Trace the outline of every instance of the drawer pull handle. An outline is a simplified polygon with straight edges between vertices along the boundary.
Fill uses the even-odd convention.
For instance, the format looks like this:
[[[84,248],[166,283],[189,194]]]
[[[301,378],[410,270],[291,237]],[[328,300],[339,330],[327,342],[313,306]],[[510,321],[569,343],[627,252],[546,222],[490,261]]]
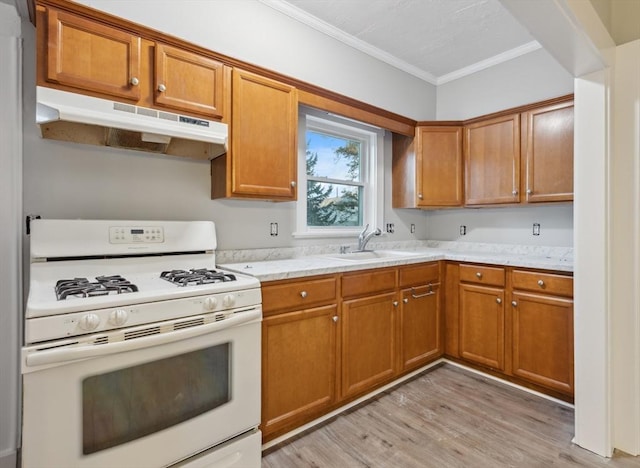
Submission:
[[[513,307],[516,307],[517,305],[517,301],[512,301],[511,303]]]
[[[416,288],[411,288],[411,294],[412,298],[416,299],[424,297],[433,295],[436,293],[433,289],[432,285],[430,283],[428,286],[429,290],[425,293],[421,294],[416,294],[415,289]]]
[[[544,287],[545,285],[545,284],[543,280],[541,278],[540,280],[538,280],[537,284],[539,285],[537,286]]]
[[[306,298],[308,294],[306,291],[302,291],[301,290],[300,295],[302,298]]]
[[[335,323],[336,322],[338,321],[338,316],[333,316],[332,319]]]
[[[477,278],[480,279],[482,278],[482,274],[481,272],[477,272],[476,275]]]
[[[496,302],[497,304],[501,304],[502,303],[502,299],[500,298],[496,298]]]

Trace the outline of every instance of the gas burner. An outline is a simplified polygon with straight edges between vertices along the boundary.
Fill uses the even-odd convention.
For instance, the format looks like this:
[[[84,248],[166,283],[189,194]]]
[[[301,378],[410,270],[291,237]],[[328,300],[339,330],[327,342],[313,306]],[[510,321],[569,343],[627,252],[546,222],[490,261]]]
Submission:
[[[138,287],[119,275],[114,275],[110,276],[102,276],[96,277],[96,282],[91,282],[86,278],[79,278],[58,280],[55,287],[56,296],[58,300],[65,300],[71,297],[76,297],[80,298],[85,297],[102,296],[112,294],[118,294],[138,291]]]
[[[214,270],[203,269],[179,270],[163,271],[160,276],[164,279],[179,286],[198,285],[234,281],[237,279],[234,275]]]

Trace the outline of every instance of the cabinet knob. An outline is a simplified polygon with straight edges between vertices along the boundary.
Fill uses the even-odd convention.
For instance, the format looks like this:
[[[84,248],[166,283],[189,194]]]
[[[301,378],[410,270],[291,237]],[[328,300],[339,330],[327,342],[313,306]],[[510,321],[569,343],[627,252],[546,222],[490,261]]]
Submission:
[[[297,184],[296,185],[296,181],[291,181],[290,186],[294,188],[295,188]]]
[[[513,190],[512,193],[513,197],[514,196],[518,195],[518,190]]]
[[[540,280],[538,280],[537,284],[539,285],[537,286],[544,287],[545,285],[545,284],[543,280],[541,278]]]
[[[403,298],[403,303],[405,303],[405,304],[409,302],[409,299],[407,298]]]
[[[482,278],[482,273],[480,272],[478,272],[477,271],[476,276],[478,279]]]
[[[398,301],[393,301],[393,306],[396,307],[399,305]]]
[[[497,304],[501,304],[502,303],[502,299],[500,298],[496,298],[496,302]]]
[[[534,192],[530,189],[527,189],[526,193],[529,195],[533,193]]]
[[[419,199],[423,199],[423,194],[421,193],[419,193],[418,196]]]
[[[136,77],[132,77],[130,80],[130,84],[133,86],[135,86],[139,85],[139,79]]]
[[[302,298],[306,298],[308,294],[306,291],[302,291],[301,290],[300,295]]]
[[[158,87],[158,91],[161,92],[165,92],[166,90],[166,86],[163,84],[159,84]]]
[[[335,323],[336,322],[338,321],[338,316],[333,316],[332,319]]]
[[[511,302],[511,305],[514,307],[518,306],[517,305],[517,300],[516,302],[515,300]]]

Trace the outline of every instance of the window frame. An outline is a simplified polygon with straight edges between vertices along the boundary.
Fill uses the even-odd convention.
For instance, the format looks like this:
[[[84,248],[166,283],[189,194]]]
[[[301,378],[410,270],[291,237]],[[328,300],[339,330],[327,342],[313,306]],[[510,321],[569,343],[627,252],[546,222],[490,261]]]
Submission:
[[[301,106],[299,111],[298,142],[298,198],[296,209],[296,230],[292,235],[297,238],[322,238],[357,237],[365,225],[369,225],[374,230],[383,219],[384,195],[384,130],[367,124],[319,110]],[[310,180],[363,187],[363,200],[362,225],[356,226],[307,226],[307,184],[308,178],[306,172],[306,130],[315,131],[362,142],[361,182],[316,178]]]

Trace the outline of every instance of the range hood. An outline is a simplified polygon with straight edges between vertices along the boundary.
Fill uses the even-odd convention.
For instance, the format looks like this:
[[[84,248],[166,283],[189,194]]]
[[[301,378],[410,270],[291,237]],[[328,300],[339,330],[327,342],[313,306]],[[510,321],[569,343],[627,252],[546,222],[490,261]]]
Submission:
[[[224,123],[132,105],[54,89],[37,86],[37,99],[36,122],[40,127],[41,133],[44,138],[105,146],[110,146],[185,157],[202,160],[212,159],[226,153],[228,125]]]

